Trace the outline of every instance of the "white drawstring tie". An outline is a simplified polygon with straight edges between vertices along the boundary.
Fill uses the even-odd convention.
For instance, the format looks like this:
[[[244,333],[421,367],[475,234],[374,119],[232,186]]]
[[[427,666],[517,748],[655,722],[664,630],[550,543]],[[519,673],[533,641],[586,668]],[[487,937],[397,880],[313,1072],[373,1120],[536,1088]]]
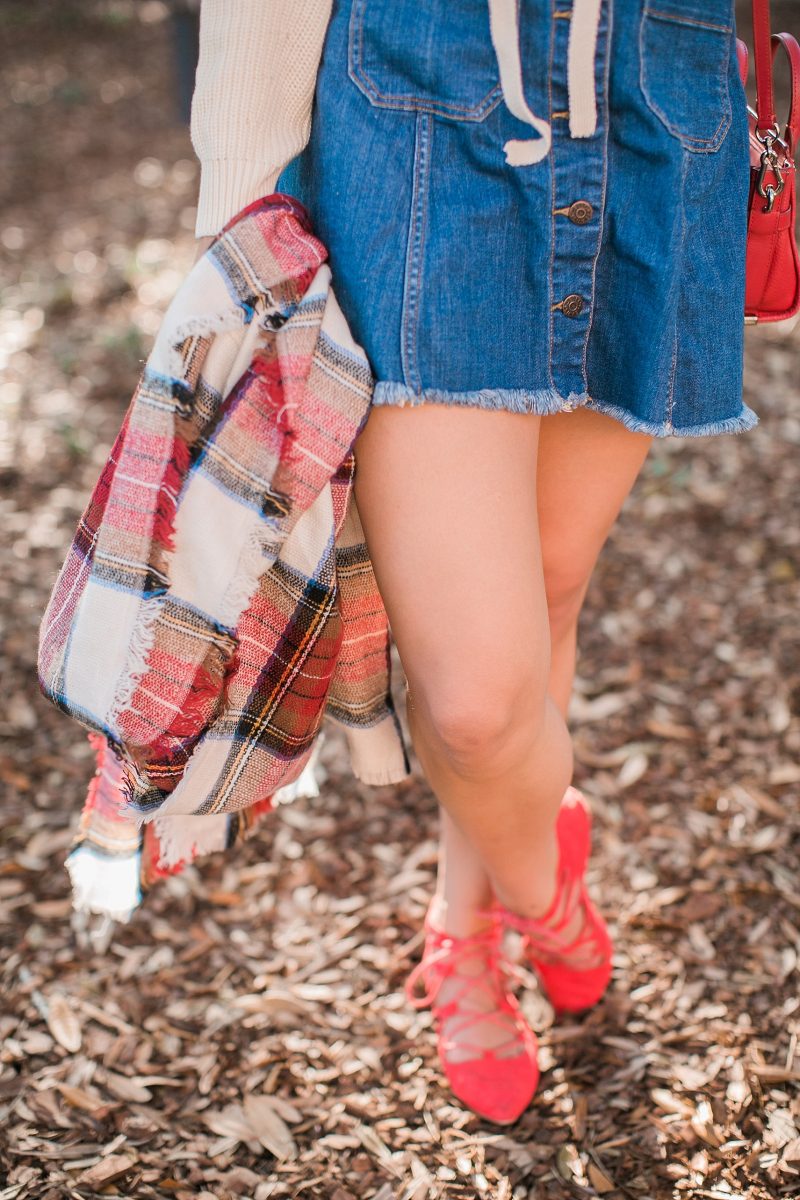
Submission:
[[[530,165],[543,159],[550,150],[552,138],[550,123],[532,112],[525,99],[522,78],[518,0],[488,0],[491,36],[497,58],[504,101],[513,115],[532,126],[541,136],[530,140],[510,139],[504,145],[507,162],[514,166]],[[595,90],[595,55],[602,0],[573,0],[570,21],[567,70],[570,137],[577,138],[590,136],[596,131],[597,117]]]

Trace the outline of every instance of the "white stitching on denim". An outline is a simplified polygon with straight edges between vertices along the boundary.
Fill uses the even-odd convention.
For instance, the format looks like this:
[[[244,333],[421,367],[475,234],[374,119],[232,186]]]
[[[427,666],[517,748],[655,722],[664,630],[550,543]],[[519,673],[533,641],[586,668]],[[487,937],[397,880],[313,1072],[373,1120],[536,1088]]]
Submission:
[[[613,0],[608,0],[606,29],[604,47],[605,52],[603,118],[604,125],[603,156],[603,171],[602,175],[600,208],[596,249],[592,265],[590,307],[582,358],[582,376],[584,388],[588,391],[588,372],[587,367],[589,342],[594,319],[596,304],[595,298],[597,265],[601,251],[605,221],[605,207],[607,188],[608,164],[608,148],[610,117],[610,99],[609,95],[613,29]]]
[[[416,332],[420,309],[421,266],[425,242],[427,215],[427,198],[430,170],[430,146],[433,134],[433,118],[430,114],[419,111],[416,117],[414,156],[414,181],[410,214],[402,315],[401,320],[401,354],[404,382],[418,392],[423,389],[417,358]]]
[[[674,23],[687,25],[691,27],[697,27],[706,28],[727,33],[731,32],[732,26],[702,20],[685,16],[681,14],[671,14],[655,8],[648,4],[647,9],[647,14],[662,20]]]
[[[680,277],[676,274],[674,287],[678,293],[675,299],[674,310],[675,310],[672,358],[670,368],[667,397],[667,411],[665,417],[667,431],[671,433],[673,429],[674,394],[678,352],[678,311],[680,296]],[[688,153],[684,152],[683,157],[681,179],[681,253],[685,248],[686,225],[686,213],[685,190],[690,159]]]

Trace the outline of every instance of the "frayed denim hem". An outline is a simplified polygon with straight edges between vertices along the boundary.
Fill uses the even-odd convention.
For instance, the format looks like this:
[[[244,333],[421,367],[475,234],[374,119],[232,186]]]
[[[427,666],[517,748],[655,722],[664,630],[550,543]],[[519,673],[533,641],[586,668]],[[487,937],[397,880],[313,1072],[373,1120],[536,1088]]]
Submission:
[[[588,394],[571,393],[566,399],[555,389],[528,390],[524,389],[490,388],[464,392],[434,389],[424,389],[420,392],[398,381],[380,381],[375,384],[372,403],[376,405],[412,406],[428,403],[476,407],[544,415],[575,408],[586,403],[589,399]]]
[[[387,406],[414,406],[426,403],[434,403],[546,415],[558,412],[568,412],[580,407],[585,407],[618,420],[629,430],[657,437],[695,437],[744,432],[755,427],[759,420],[757,414],[745,404],[738,416],[687,427],[680,427],[668,421],[660,422],[645,421],[623,407],[591,398],[587,393],[571,393],[565,398],[556,389],[483,389],[466,392],[432,389],[424,389],[419,392],[398,381],[380,381],[375,384],[372,404]]]
[[[589,405],[592,410],[603,413],[622,422],[630,431],[646,433],[656,437],[699,437],[744,432],[753,428],[758,424],[759,418],[753,410],[743,403],[741,413],[737,416],[692,426],[681,427],[667,421],[661,423],[644,421],[620,406],[593,400]]]

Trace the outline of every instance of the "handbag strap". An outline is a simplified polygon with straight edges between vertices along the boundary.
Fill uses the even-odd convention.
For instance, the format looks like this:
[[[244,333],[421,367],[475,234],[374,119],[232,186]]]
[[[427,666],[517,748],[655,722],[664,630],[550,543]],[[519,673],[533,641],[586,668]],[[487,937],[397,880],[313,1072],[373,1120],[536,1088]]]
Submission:
[[[765,132],[776,127],[776,121],[772,68],[771,29],[769,0],[752,0],[753,40],[755,66],[757,130]]]
[[[770,131],[779,131],[775,110],[773,78],[774,57],[779,46],[783,46],[789,60],[790,74],[790,109],[787,126],[792,150],[796,150],[800,140],[800,45],[790,33],[771,34],[770,0],[752,0],[753,37],[756,89],[756,130],[763,135]]]
[[[790,72],[790,104],[787,122],[787,132],[790,151],[794,157],[800,145],[800,44],[791,34],[785,32],[772,35],[772,61],[779,47],[782,46],[788,56]]]

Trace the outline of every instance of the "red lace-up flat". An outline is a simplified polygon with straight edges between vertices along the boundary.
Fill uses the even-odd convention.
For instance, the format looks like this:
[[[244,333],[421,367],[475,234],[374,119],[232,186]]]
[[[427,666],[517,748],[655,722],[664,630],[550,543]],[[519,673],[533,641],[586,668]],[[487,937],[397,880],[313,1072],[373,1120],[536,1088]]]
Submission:
[[[559,848],[559,864],[556,892],[550,907],[542,917],[533,919],[520,916],[497,903],[493,909],[505,923],[523,934],[523,954],[538,977],[544,991],[557,1013],[574,1013],[593,1006],[605,992],[611,976],[613,944],[604,920],[588,896],[585,878],[591,843],[591,813],[585,797],[573,786],[565,792],[556,823],[556,831]],[[576,934],[567,936],[579,908],[583,910],[583,919]]]
[[[518,1002],[509,989],[509,980],[515,969],[503,959],[501,950],[502,926],[494,920],[485,929],[465,937],[455,937],[436,927],[428,909],[425,921],[426,940],[423,958],[406,979],[405,995],[415,1009],[430,1005],[436,1023],[438,1050],[442,1068],[456,1097],[480,1116],[497,1124],[513,1124],[528,1106],[538,1085],[537,1038],[520,1012]],[[508,1029],[508,1036],[490,1048],[463,1037],[465,1031],[478,1023],[499,1022]],[[455,978],[461,984],[445,1003],[436,1001],[444,982]],[[486,967],[475,974],[463,974],[464,964],[483,958]],[[421,978],[426,989],[422,996],[416,993],[416,985]],[[475,1006],[482,998],[490,1007]],[[455,1057],[466,1052],[470,1057]]]

